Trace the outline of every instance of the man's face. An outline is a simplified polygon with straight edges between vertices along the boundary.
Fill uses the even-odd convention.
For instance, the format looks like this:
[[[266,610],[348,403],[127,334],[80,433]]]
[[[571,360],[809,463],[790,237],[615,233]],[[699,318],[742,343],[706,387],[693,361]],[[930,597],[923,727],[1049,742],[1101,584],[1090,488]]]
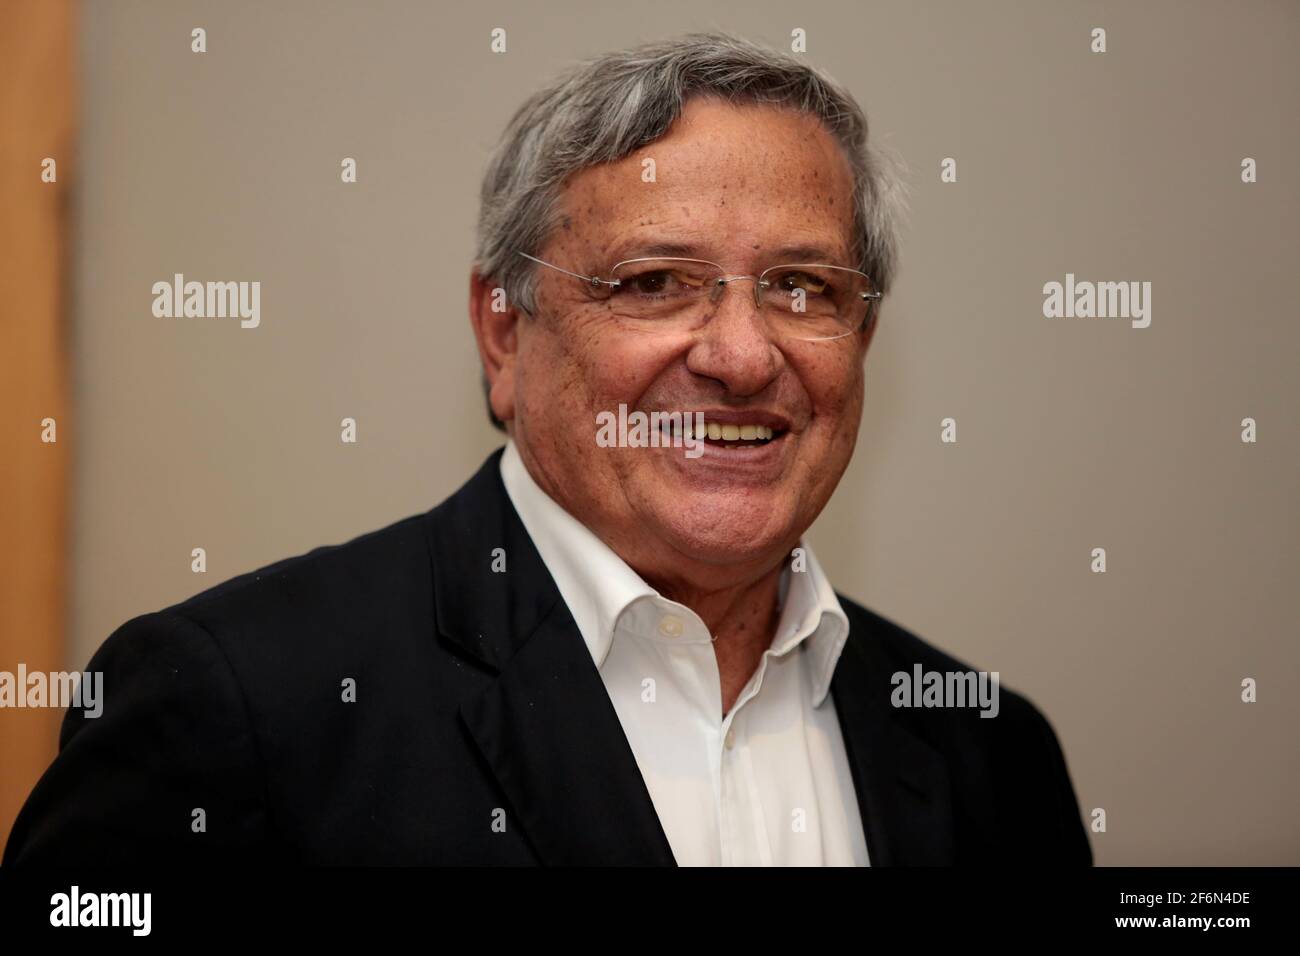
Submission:
[[[491,398],[496,415],[507,421],[520,453],[543,488],[651,582],[717,587],[779,564],[823,508],[852,456],[862,407],[865,354],[871,332],[829,341],[784,341],[754,304],[752,279],[729,284],[714,305],[700,304],[709,319],[687,331],[633,328],[576,279],[537,265],[537,316],[517,319],[512,353],[494,377]],[[756,274],[772,265],[793,261],[857,266],[850,257],[853,204],[851,171],[837,143],[814,117],[767,106],[733,106],[714,99],[692,99],[666,136],[616,163],[585,169],[568,179],[562,200],[565,219],[537,257],[573,272],[606,277],[615,262],[647,255],[651,245],[671,243],[689,248],[677,255],[717,262],[731,275]],[[646,412],[704,412],[705,420],[775,425],[775,437],[765,445],[730,448],[710,442],[701,457],[688,458],[681,447],[602,447],[596,442],[598,413],[617,412],[620,404]],[[822,247],[827,257],[791,259],[783,248]],[[654,159],[655,182],[643,182],[644,159]]]

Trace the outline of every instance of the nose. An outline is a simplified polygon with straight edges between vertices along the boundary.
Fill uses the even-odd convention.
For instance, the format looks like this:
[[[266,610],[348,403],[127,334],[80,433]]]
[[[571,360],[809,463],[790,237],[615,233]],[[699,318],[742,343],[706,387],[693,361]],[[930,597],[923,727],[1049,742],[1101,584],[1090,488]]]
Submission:
[[[711,315],[701,328],[687,355],[687,367],[692,373],[717,380],[731,395],[750,396],[759,393],[777,377],[784,365],[784,355],[773,340],[769,326],[762,313],[757,294],[757,278],[753,276],[722,276],[710,296]],[[740,295],[726,295],[731,283],[740,279],[753,280],[755,293],[752,297],[740,286],[736,290]]]

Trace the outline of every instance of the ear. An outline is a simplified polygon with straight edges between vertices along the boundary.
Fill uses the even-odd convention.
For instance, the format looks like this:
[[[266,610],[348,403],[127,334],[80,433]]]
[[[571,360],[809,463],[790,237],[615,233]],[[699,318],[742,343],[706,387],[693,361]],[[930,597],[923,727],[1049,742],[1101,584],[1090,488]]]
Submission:
[[[514,373],[517,354],[517,328],[520,312],[506,300],[504,291],[473,269],[470,276],[469,313],[483,369],[489,386],[488,397],[493,414],[508,426],[515,414],[514,391]]]

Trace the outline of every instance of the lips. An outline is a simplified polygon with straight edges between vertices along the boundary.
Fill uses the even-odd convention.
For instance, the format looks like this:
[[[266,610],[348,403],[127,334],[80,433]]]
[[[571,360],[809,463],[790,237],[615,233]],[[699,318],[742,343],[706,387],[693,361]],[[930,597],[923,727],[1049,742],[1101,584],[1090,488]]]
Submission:
[[[704,410],[687,412],[652,412],[661,431],[659,447],[669,449],[654,457],[673,470],[678,479],[705,492],[767,487],[781,481],[789,473],[797,437],[787,416],[767,410],[736,409]]]
[[[717,410],[681,413],[681,437],[685,439],[703,438],[707,446],[728,449],[748,447],[760,447],[780,439],[789,429],[788,419],[778,414],[762,411]],[[671,425],[665,424],[664,429],[666,434],[670,434]],[[700,425],[701,417],[703,422],[702,431]]]

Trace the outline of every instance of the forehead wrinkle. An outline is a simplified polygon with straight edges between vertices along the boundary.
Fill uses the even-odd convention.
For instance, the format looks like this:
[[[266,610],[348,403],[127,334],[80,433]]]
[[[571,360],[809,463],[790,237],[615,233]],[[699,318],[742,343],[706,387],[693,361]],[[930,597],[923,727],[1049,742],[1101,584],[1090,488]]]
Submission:
[[[597,207],[601,197],[576,193],[566,195],[567,217],[572,223],[561,238],[573,251],[613,262],[640,256],[662,255],[717,260],[725,242],[744,243],[746,256],[777,257],[787,261],[823,261],[848,265],[852,219],[844,214],[852,210],[849,202],[828,205],[812,196],[791,197],[790,202],[765,206],[745,206],[746,200],[736,195],[726,208],[694,194],[684,203],[680,195],[647,194],[642,202],[628,203],[626,190],[617,190],[608,207]],[[817,247],[824,251],[819,256],[811,253]]]

